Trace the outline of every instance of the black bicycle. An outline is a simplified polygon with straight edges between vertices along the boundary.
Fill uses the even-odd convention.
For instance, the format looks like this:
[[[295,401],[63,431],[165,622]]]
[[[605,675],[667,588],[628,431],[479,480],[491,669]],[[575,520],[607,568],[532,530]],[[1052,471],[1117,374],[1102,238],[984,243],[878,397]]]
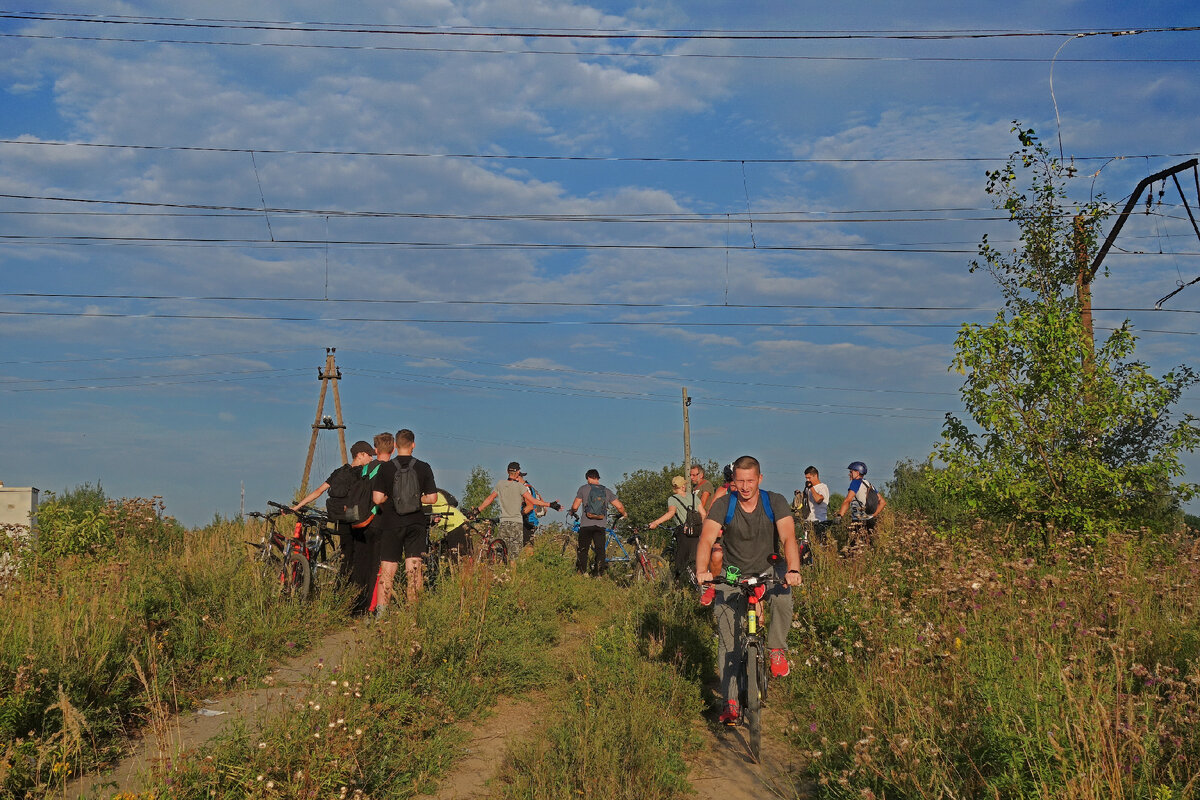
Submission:
[[[773,566],[760,574],[748,576],[730,575],[734,568],[729,568],[723,575],[714,577],[713,582],[734,587],[746,598],[747,608],[744,641],[744,656],[739,673],[739,694],[749,735],[750,752],[755,761],[759,760],[761,752],[761,708],[766,702],[769,677],[769,656],[764,639],[759,632],[763,622],[763,610],[759,608],[770,588],[787,584],[775,576],[775,570]]]
[[[268,505],[276,508],[277,512],[259,516],[270,521],[262,542],[252,544],[260,549],[258,558],[264,565],[264,571],[274,579],[280,594],[289,598],[306,599],[312,592],[314,584],[322,589],[335,584],[341,571],[342,555],[328,526],[328,517],[322,512],[309,508],[294,510],[290,507],[269,500]],[[285,514],[295,515],[296,521],[289,537],[280,531],[277,524],[278,518]]]

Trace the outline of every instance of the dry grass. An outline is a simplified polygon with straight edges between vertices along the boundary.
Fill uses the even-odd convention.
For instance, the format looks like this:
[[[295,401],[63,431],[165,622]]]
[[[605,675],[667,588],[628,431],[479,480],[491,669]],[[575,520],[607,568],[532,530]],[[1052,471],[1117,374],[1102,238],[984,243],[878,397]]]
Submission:
[[[805,590],[792,640],[798,668],[784,685],[793,719],[792,737],[811,756],[811,769],[825,797],[1192,797],[1199,768],[1200,626],[1195,602],[1200,580],[1200,550],[1192,540],[1120,535],[1097,547],[1072,547],[1065,538],[1050,555],[1034,561],[980,531],[951,542],[914,523],[891,529],[875,550],[855,560],[821,560]]]

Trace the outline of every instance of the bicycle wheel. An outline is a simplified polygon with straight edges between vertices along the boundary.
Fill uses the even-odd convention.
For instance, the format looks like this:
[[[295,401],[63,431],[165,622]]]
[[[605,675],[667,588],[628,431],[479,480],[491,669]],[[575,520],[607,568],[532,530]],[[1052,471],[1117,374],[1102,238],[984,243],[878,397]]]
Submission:
[[[435,590],[440,576],[442,559],[435,550],[423,555],[424,573],[423,578],[426,590],[431,591]]]
[[[639,564],[634,576],[635,580],[651,582],[664,581],[670,577],[670,568],[665,558],[651,554],[645,554],[639,558]]]
[[[278,577],[280,594],[285,597],[296,599],[303,599],[307,598],[311,589],[312,578],[310,562],[301,552],[292,552],[288,556]]]
[[[335,546],[332,540],[324,538],[315,558],[311,564],[313,583],[318,593],[335,589],[340,583],[343,564],[343,556],[340,547]]]
[[[479,559],[493,565],[501,565],[507,563],[509,554],[506,542],[501,539],[493,539],[481,552]]]
[[[745,670],[746,690],[745,716],[748,729],[749,746],[751,755],[755,762],[759,762],[761,750],[761,698],[759,682],[760,664],[763,659],[760,647],[756,642],[747,642]]]

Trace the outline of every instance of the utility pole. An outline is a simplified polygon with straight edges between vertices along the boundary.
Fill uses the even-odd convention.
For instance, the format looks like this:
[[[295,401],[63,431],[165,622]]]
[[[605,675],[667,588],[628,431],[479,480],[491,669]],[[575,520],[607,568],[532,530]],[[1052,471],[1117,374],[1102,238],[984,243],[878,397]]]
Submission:
[[[683,469],[685,480],[691,466],[690,427],[689,414],[689,408],[691,401],[686,386],[682,388],[683,411],[684,458]]]
[[[315,420],[312,426],[312,431],[303,473],[301,491],[304,495],[308,493],[308,485],[319,430],[337,430],[339,440],[342,463],[348,463],[348,458],[344,432],[345,426],[343,421],[338,384],[342,376],[335,362],[335,348],[326,348],[326,361],[323,369],[318,369],[318,379],[322,382],[319,395]],[[327,389],[332,384],[336,418],[336,425],[333,418],[323,414]]]
[[[1087,356],[1090,362],[1094,362],[1094,335],[1092,327],[1091,302],[1091,292],[1090,287],[1105,257],[1113,245],[1118,234],[1141,197],[1144,190],[1153,184],[1171,177],[1179,188],[1178,180],[1173,177],[1178,173],[1190,169],[1197,169],[1198,161],[1195,157],[1184,162],[1153,174],[1141,180],[1130,195],[1128,200],[1090,266],[1086,266],[1087,252],[1083,245],[1082,226],[1082,216],[1075,217],[1075,230],[1077,245],[1076,254],[1080,264],[1077,282],[1077,292],[1081,305],[1081,319],[1085,328],[1087,337]],[[1191,218],[1190,207],[1187,212]],[[1188,202],[1183,198],[1186,207]]]

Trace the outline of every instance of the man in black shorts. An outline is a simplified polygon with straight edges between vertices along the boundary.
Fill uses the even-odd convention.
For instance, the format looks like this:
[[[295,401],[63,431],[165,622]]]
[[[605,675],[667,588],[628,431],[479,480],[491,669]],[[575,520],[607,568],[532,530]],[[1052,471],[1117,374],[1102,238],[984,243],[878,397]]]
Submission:
[[[422,587],[423,577],[421,556],[426,552],[428,541],[428,522],[422,506],[437,502],[437,489],[432,469],[428,464],[412,456],[415,445],[415,435],[410,429],[400,429],[395,436],[395,453],[390,460],[383,462],[376,478],[374,497],[381,510],[377,534],[379,538],[380,569],[376,595],[376,614],[382,617],[388,607],[399,562],[404,559],[407,582],[407,600],[414,602]],[[397,486],[408,486],[408,497],[396,497]],[[398,507],[406,505],[417,510],[401,513]]]
[[[795,534],[795,524],[788,501],[782,495],[760,489],[762,478],[759,462],[751,456],[743,456],[733,463],[732,492],[715,500],[710,507],[698,545],[696,560],[697,581],[702,585],[713,580],[710,563],[713,546],[724,527],[724,568],[736,567],[742,576],[757,575],[769,570],[778,537],[787,568],[784,578],[786,586],[769,590],[766,600],[770,615],[767,637],[772,675],[784,677],[790,671],[786,655],[787,637],[792,620],[792,602],[790,587],[800,584],[800,559]],[[737,677],[744,654],[744,640],[738,633],[740,622],[747,612],[744,594],[730,586],[713,584],[718,601],[714,606],[714,616],[718,629],[718,656],[725,707],[719,719],[726,724],[736,724],[739,714],[737,698]]]

